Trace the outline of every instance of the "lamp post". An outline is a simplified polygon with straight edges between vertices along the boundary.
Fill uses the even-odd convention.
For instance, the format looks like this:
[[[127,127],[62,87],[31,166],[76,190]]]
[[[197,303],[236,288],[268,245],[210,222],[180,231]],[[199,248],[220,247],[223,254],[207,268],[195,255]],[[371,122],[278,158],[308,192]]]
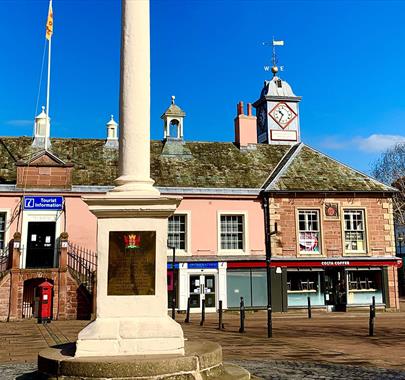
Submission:
[[[175,261],[176,255],[175,257],[176,251],[176,247],[174,246],[168,246],[169,249],[172,249],[172,277],[173,281],[172,300],[172,319],[175,320],[175,316],[176,298],[176,288],[175,269]]]
[[[405,239],[405,237],[403,233],[398,233],[397,236],[397,240],[399,247],[399,256],[402,256],[402,245]]]

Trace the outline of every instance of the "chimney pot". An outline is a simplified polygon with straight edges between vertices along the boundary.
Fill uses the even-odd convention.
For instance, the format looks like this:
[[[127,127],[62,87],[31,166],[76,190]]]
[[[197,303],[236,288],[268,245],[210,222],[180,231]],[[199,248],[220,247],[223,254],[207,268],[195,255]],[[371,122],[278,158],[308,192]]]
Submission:
[[[247,108],[247,114],[248,116],[252,116],[252,104],[250,103],[248,103]]]
[[[243,101],[240,101],[237,105],[237,115],[243,115],[244,113],[244,106]]]

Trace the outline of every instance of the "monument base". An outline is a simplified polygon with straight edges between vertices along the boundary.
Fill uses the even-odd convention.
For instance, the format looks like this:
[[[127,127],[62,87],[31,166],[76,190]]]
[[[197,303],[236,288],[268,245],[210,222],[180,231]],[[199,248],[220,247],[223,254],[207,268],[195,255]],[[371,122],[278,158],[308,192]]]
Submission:
[[[181,326],[168,316],[160,317],[110,318],[98,318],[87,326],[80,333],[77,340],[75,357],[132,355],[140,355],[173,354],[184,355],[184,340]]]
[[[204,341],[185,342],[185,355],[147,355],[82,357],[74,357],[75,344],[69,344],[43,350],[38,355],[38,370],[40,377],[44,379],[83,380],[119,379],[134,380],[138,379],[147,380],[157,379],[164,380],[200,380],[204,379],[219,380],[247,380],[251,379],[249,372],[242,368],[231,364],[223,364],[221,346],[216,343]]]

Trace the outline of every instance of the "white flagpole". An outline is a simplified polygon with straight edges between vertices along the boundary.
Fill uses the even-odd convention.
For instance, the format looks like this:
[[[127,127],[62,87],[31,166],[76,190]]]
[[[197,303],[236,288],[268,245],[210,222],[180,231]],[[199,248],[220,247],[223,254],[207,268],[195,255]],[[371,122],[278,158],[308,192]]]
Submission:
[[[48,66],[47,87],[47,92],[46,107],[47,121],[46,125],[45,146],[45,150],[48,150],[49,146],[50,123],[49,109],[50,89],[50,83],[51,63],[51,48],[52,34],[49,39],[48,50]],[[52,0],[50,0],[50,8],[52,5]]]

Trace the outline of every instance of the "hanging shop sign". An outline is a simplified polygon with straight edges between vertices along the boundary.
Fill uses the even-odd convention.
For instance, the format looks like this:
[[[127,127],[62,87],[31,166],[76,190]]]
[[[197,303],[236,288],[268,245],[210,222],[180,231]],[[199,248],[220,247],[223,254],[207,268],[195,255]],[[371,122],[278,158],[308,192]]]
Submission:
[[[47,210],[59,211],[63,210],[63,196],[24,196],[23,203],[24,210],[40,211]]]

